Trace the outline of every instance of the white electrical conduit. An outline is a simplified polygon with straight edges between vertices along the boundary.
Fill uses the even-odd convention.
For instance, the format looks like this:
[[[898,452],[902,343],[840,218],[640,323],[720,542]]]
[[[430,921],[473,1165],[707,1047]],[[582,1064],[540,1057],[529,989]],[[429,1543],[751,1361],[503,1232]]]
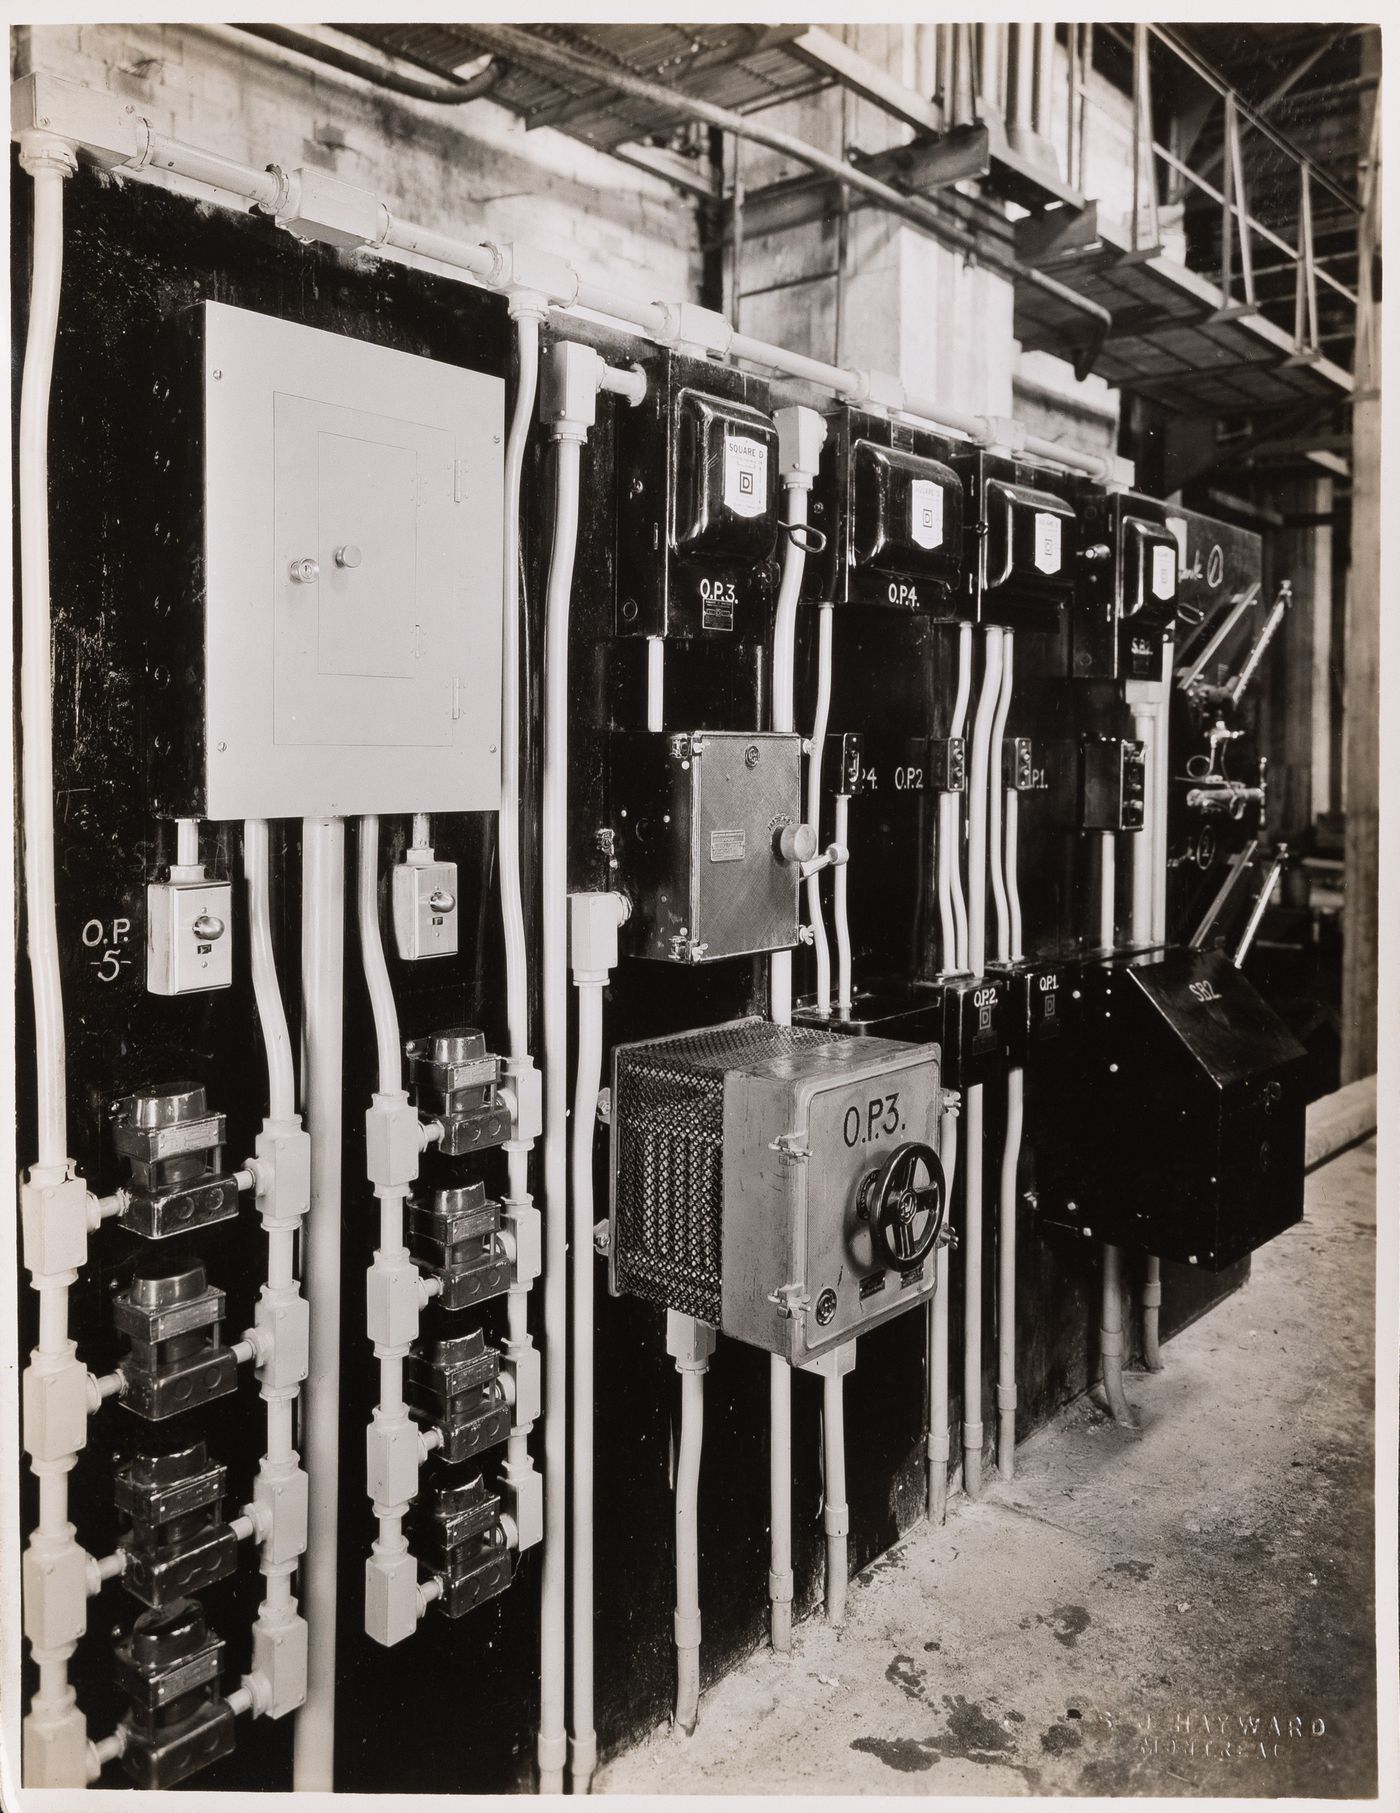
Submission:
[[[775,1653],[791,1652],[793,1578],[791,1520],[791,1421],[792,1371],[786,1358],[770,1354],[770,1641]],[[799,532],[787,534],[784,546],[782,576],[775,615],[771,696],[773,730],[790,734],[794,730],[795,650],[796,617],[806,558],[805,541],[801,533],[807,522],[810,476],[794,474],[785,476],[787,525]],[[785,950],[770,955],[770,1017],[775,1024],[790,1025],[792,1008],[792,952]]]
[[[1002,663],[998,696],[991,734],[986,783],[989,815],[987,841],[996,919],[996,960],[1003,965],[1010,961],[1010,914],[1004,868],[1002,821],[1004,731],[1011,699],[1013,672],[1013,631],[1006,629],[1001,632]]]
[[[956,955],[952,967],[963,973],[969,968],[968,924],[962,877],[961,824],[961,794],[954,792],[944,796],[947,801],[951,835],[949,851],[951,889],[956,945]],[[963,738],[971,689],[973,658],[973,627],[966,622],[959,625],[958,675],[954,706],[949,732],[950,740]]]
[[[528,1065],[530,1045],[528,1003],[529,955],[522,900],[520,848],[520,556],[522,475],[538,390],[539,329],[544,310],[543,299],[520,293],[512,299],[511,313],[516,325],[517,381],[506,448],[503,529],[503,604],[502,623],[501,798],[498,816],[498,859],[505,960],[508,1046],[512,1065]],[[513,1137],[505,1142],[507,1170],[506,1216],[534,1215],[527,1174],[533,1138]],[[529,1283],[513,1280],[507,1295],[507,1341],[514,1352],[522,1353],[531,1346],[528,1324]],[[527,1441],[533,1424],[519,1421],[519,1405],[515,1405],[507,1450],[511,1478],[521,1479],[533,1470]],[[517,1129],[520,1103],[511,1108]]]
[[[1114,949],[1115,935],[1116,850],[1115,832],[1103,830],[1100,834],[1100,873],[1098,945],[1100,952],[1109,953]]]
[[[309,1629],[307,1698],[296,1719],[294,1745],[294,1790],[333,1791],[338,1513],[338,1432],[341,1384],[340,1347],[341,1191],[343,1055],[345,825],[340,818],[303,820],[302,873],[303,1116],[311,1141],[311,1192],[302,1263],[313,1311],[310,1327],[310,1367],[303,1393],[302,1446],[309,1483],[308,1549],[302,1572],[303,1598]]]
[[[33,181],[32,260],[20,413],[19,463],[23,858],[27,941],[33,1000],[37,1115],[37,1158],[27,1174],[30,1186],[59,1186],[69,1175],[65,1037],[56,915],[52,725],[52,680],[48,473],[48,425],[63,264],[63,183],[76,164],[68,148],[41,135],[21,134],[21,160]],[[74,1643],[44,1649],[30,1643],[40,1679],[26,1724],[26,1743],[82,1718],[66,1671]],[[68,1335],[68,1292],[75,1273],[30,1271],[39,1300],[39,1335],[30,1366],[58,1370],[75,1364],[75,1347]],[[68,1515],[68,1476],[77,1452],[29,1463],[39,1482],[39,1516],[30,1549],[66,1549],[75,1537]]]
[[[852,1009],[852,958],[848,908],[847,880],[849,856],[834,866],[834,927],[838,957],[837,1003],[840,1019],[848,1019]],[[833,842],[843,851],[849,852],[849,794],[836,794]]]
[[[659,636],[647,637],[647,670],[646,715],[648,732],[660,733],[664,727],[664,666],[665,646],[664,639]]]
[[[832,1370],[824,1375],[823,1418],[824,1440],[824,1524],[826,1543],[826,1610],[828,1623],[839,1629],[844,1623],[848,1576],[848,1547],[849,1513],[847,1502],[843,1374],[834,1364]]]
[[[1023,1068],[1012,1064],[1007,1071],[1007,1114],[1000,1175],[998,1239],[998,1342],[999,1364],[997,1394],[999,1417],[998,1442],[998,1471],[1008,1481],[1014,1474],[1017,1405],[1016,1352],[1017,1175],[1023,1130]]]
[[[938,797],[936,867],[936,888],[940,925],[940,971],[949,975],[957,969],[958,950],[952,890],[953,856],[952,845],[955,834],[956,795],[942,791]]]
[[[699,1592],[698,1495],[703,1444],[704,1378],[714,1333],[697,1324],[689,1351],[681,1352],[684,1342],[668,1340],[681,1380],[680,1439],[676,1459],[675,1492],[676,1600],[674,1621],[677,1656],[676,1725],[686,1736],[694,1733],[698,1718],[701,1623]],[[681,1335],[681,1318],[668,1314],[668,1335]]]
[[[554,528],[546,598],[542,883],[545,1092],[544,1177],[545,1211],[545,1526],[542,1573],[542,1633],[539,1762],[541,1793],[562,1793],[566,1757],[565,1664],[567,1597],[566,1573],[568,1240],[568,927],[567,874],[569,618],[579,516],[580,466],[584,430],[562,421],[554,429],[556,473]],[[575,1703],[575,1764],[579,1764],[578,1741],[592,1729],[591,1706],[582,1732]]]
[[[1135,707],[1133,719],[1133,735],[1143,745],[1145,776],[1145,821],[1143,827],[1131,840],[1131,885],[1129,941],[1133,946],[1147,946],[1152,942],[1153,846],[1153,828],[1156,806],[1157,727],[1159,706],[1155,702]]]
[[[927,1506],[929,1519],[937,1526],[946,1522],[949,1444],[949,1315],[951,1288],[951,1245],[940,1243],[936,1250],[935,1292],[928,1308],[928,1399]],[[945,1201],[951,1203],[956,1181],[959,1100],[955,1095],[945,1096],[940,1119],[940,1160],[945,1180]]]
[[[1014,1475],[1017,1395],[1016,1364],[1017,1177],[1023,1133],[1024,1067],[1013,1063],[1007,1073],[1007,1112],[1000,1177],[998,1239],[998,1470],[1008,1481]],[[1004,875],[1007,904],[1009,962],[1017,965],[1024,959],[1018,866],[1018,824],[1019,794],[1014,787],[1001,787],[999,765],[993,769],[993,785],[1004,793],[1005,819]],[[1009,700],[1011,688],[1011,632],[1007,632],[1003,700]]]
[[[820,846],[821,776],[831,694],[833,609],[829,601],[818,605],[818,683],[808,764],[806,821],[816,833]],[[831,1012],[830,953],[823,915],[820,874],[811,874],[806,881],[808,914],[816,963],[815,1011],[825,1016]]]
[[[570,1769],[574,1793],[589,1793],[596,1762],[596,1734],[594,1728],[593,1568],[594,1440],[594,1224],[593,1148],[603,1056],[603,993],[607,976],[582,978],[575,967],[578,1044],[572,1130],[572,1250],[574,1339],[572,1356],[573,1458],[573,1567],[572,1600],[573,1731]]]
[[[1170,803],[1170,720],[1175,644],[1169,639],[1163,648],[1163,667],[1149,780],[1151,815],[1141,837],[1150,839],[1150,875],[1147,909],[1146,940],[1158,947],[1166,945],[1168,933],[1167,900],[1168,876],[1168,818]],[[1144,1363],[1153,1373],[1164,1370],[1160,1349],[1161,1257],[1148,1253],[1141,1296]],[[1137,913],[1137,867],[1134,871],[1134,909]],[[1140,941],[1135,927],[1134,942]]]
[[[1106,1402],[1114,1421],[1135,1427],[1135,1419],[1124,1393],[1122,1374],[1123,1354],[1122,1314],[1122,1255],[1118,1246],[1105,1242],[1103,1251],[1100,1351],[1102,1378]],[[1101,869],[1099,943],[1102,950],[1112,952],[1115,940],[1115,834],[1107,831],[1101,834]]]
[[[32,266],[19,426],[19,485],[21,584],[21,676],[23,851],[28,954],[32,981],[38,1116],[37,1168],[56,1168],[53,1182],[67,1173],[66,1048],[56,914],[48,470],[48,423],[63,266],[63,183],[75,164],[71,154],[56,141],[24,137],[21,157],[33,180]]]
[[[970,1498],[980,1496],[982,1467],[983,1113],[983,1084],[968,1088],[965,1172],[965,1285],[963,1417],[964,1488]],[[1001,699],[1002,631],[994,626],[986,631],[986,658],[975,718],[969,780],[968,964],[973,975],[984,974],[985,963],[989,756],[993,722]]]
[[[551,312],[606,316],[663,345],[676,342],[681,304],[646,301],[588,278],[574,268],[527,245],[492,242],[483,227],[467,227],[456,237],[396,218],[385,203],[370,195],[365,213],[377,219],[377,230],[362,241],[365,250],[381,256],[400,253],[444,267],[443,274],[463,277],[495,291],[541,299],[537,290],[514,280],[515,265],[551,268],[561,281],[545,300]],[[284,214],[299,233],[314,238],[314,230],[289,207],[289,191],[299,174],[264,164],[246,165],[157,131],[144,118],[122,119],[121,129],[131,134],[134,147],[128,159],[114,164],[106,137],[90,147],[104,165],[130,176],[153,172],[213,187],[275,218]],[[860,403],[870,398],[872,372],[830,364],[732,331],[722,347],[728,357],[809,382],[845,399]],[[960,410],[938,399],[906,394],[897,414],[915,425],[962,434],[987,446],[1017,438],[1019,423]],[[1119,477],[1114,461],[1030,434],[1018,440],[1027,456],[1101,480]],[[88,142],[76,136],[73,143],[84,150]],[[100,97],[115,107],[115,97]]]
[[[268,1115],[262,1129],[270,1139],[301,1132],[301,1121],[295,1110],[295,1082],[289,1032],[277,974],[271,934],[269,826],[266,820],[246,820],[244,827],[244,864],[249,906],[249,940],[253,988],[268,1071]],[[261,1390],[266,1404],[267,1446],[260,1468],[275,1493],[279,1481],[295,1475],[298,1458],[294,1446],[293,1418],[300,1387],[295,1384],[273,1388],[264,1383]],[[276,1200],[264,1204],[264,1223],[268,1240],[267,1290],[283,1298],[296,1296],[295,1247],[300,1215],[278,1219]],[[270,1561],[264,1536],[260,1566],[265,1579],[265,1593],[256,1622],[274,1632],[287,1630],[295,1621],[291,1588],[297,1560]]]

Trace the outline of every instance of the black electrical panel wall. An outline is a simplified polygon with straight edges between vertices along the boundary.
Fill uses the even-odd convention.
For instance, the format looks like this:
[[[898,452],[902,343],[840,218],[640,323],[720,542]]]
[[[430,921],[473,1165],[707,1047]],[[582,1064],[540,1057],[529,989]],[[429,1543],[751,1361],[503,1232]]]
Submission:
[[[647,373],[647,395],[637,407],[619,411],[617,426],[617,635],[716,637],[752,642],[764,639],[779,572],[774,553],[778,520],[778,446],[765,382],[713,361],[663,349],[645,349],[637,361]]]
[[[968,613],[964,588],[964,515],[961,483],[952,466],[956,443],[871,412],[844,407],[827,416],[827,436],[810,503],[810,522],[825,538],[825,547],[809,556],[804,574],[803,597],[840,603],[861,602],[930,612],[943,618]]]

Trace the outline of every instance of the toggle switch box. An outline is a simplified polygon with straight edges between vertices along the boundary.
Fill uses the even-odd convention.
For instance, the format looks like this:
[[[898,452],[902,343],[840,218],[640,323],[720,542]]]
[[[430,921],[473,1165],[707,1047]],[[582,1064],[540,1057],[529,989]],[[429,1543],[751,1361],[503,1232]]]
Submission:
[[[232,980],[232,887],[230,882],[203,880],[195,882],[166,881],[147,885],[147,990],[155,995],[170,996],[228,988]]]
[[[397,952],[406,962],[457,954],[458,946],[458,897],[457,864],[419,858],[411,850],[404,862],[393,868],[393,920]]]

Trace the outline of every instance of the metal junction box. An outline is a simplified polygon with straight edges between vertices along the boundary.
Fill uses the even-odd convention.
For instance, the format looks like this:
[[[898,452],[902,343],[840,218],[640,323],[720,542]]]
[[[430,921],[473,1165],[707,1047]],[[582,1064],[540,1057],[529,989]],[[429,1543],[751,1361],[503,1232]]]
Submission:
[[[1177,949],[1081,970],[1086,1059],[1075,1084],[1074,1139],[1041,1179],[1044,1220],[1213,1271],[1223,1270],[1302,1217],[1306,1094],[1304,1049],[1249,983],[1221,953]]]
[[[216,819],[495,809],[499,802],[499,759],[503,380],[494,376],[208,301],[194,311],[175,350],[186,366],[173,386],[168,459],[187,487],[165,599],[169,632],[151,647],[152,676],[177,675],[154,749],[153,784],[160,812]]]
[[[697,1317],[731,1337],[801,1363],[926,1300],[934,1289],[933,1251],[945,1221],[944,1180],[937,1152],[941,1100],[936,1047],[833,1035],[754,1019],[615,1049],[613,1072],[610,1287]]]
[[[648,378],[647,394],[639,406],[617,410],[617,633],[686,638],[715,636],[757,643],[768,635],[768,611],[776,592],[778,569],[773,557],[778,525],[778,445],[765,382],[710,360],[656,348],[639,356]]]
[[[963,484],[952,466],[955,443],[866,411],[843,407],[827,417],[828,436],[810,505],[810,523],[827,537],[824,552],[808,556],[802,594],[812,600],[882,604],[949,617],[968,614],[968,600],[964,585]]]
[[[632,901],[633,912],[621,935],[624,950],[634,955],[693,963],[793,947],[798,940],[799,862],[783,853],[801,823],[801,739],[795,734],[700,731],[671,733],[617,733],[611,740],[611,821],[618,880]]]
[[[1081,527],[1081,587],[1075,626],[1074,670],[1077,676],[1151,680],[1160,679],[1164,637],[1175,623],[1182,562],[1180,542],[1171,525],[1172,510],[1155,500],[1127,493],[1107,494],[1087,487]]]
[[[1074,600],[1079,534],[1075,493],[1065,475],[1025,460],[979,450],[958,455],[957,462],[967,493],[966,517],[969,539],[969,579],[977,622],[1016,628],[1054,627],[1060,612]]]

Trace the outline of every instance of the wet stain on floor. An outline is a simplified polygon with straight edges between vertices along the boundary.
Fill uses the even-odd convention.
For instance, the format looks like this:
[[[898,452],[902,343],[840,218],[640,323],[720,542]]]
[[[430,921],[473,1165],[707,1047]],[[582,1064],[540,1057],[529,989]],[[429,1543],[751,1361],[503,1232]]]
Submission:
[[[963,1695],[944,1695],[944,1704],[947,1709],[948,1751],[975,1761],[1001,1761],[999,1754],[1011,1748],[1013,1740],[998,1721],[991,1717],[978,1703],[970,1701]]]
[[[1041,1749],[1052,1756],[1059,1756],[1083,1746],[1083,1734],[1071,1724],[1058,1724],[1051,1727],[1042,1734],[1040,1739]]]
[[[1037,1621],[1050,1627],[1057,1641],[1069,1648],[1075,1647],[1080,1636],[1092,1621],[1086,1607],[1078,1605],[1057,1606],[1048,1617],[1037,1615]]]
[[[852,1741],[849,1747],[854,1751],[873,1756],[888,1767],[904,1774],[929,1770],[941,1759],[941,1753],[933,1741],[908,1738],[884,1739],[863,1736]]]
[[[897,1654],[886,1670],[886,1679],[892,1684],[898,1686],[905,1695],[915,1700],[923,1698],[924,1673],[908,1655]]]

